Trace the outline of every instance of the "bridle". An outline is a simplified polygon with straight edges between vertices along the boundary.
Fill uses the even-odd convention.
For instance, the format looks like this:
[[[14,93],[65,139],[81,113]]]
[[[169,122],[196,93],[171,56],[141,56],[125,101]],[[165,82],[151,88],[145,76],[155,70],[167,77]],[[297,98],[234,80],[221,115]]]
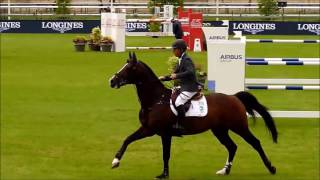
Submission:
[[[118,85],[121,86],[125,84],[128,84],[129,82],[128,80],[121,77],[120,73],[121,71],[126,65],[121,69],[121,70],[114,74],[114,76],[112,78],[118,79],[116,80],[119,81]],[[138,80],[134,80],[136,81],[132,82],[133,84],[140,85],[140,86],[146,84],[157,82],[160,80],[155,80],[149,81],[146,83],[142,82],[144,81]],[[138,64],[141,62],[139,61],[138,60],[136,64]],[[132,68],[135,69],[137,68]]]
[[[114,79],[116,82],[116,87],[119,88],[124,85],[127,84],[131,83],[136,85],[138,87],[150,86],[150,87],[154,86],[152,84],[160,81],[159,80],[159,79],[148,80],[144,80],[140,78],[134,78],[131,80],[128,79],[123,77],[121,73],[123,73],[122,70],[129,64],[125,64],[117,73],[115,73],[111,79]],[[168,104],[170,103],[166,101],[166,95],[164,94],[162,94],[160,99],[159,100],[156,104]],[[138,60],[132,69],[135,70],[137,69],[137,66],[135,66],[141,63]],[[149,112],[151,109],[152,108],[148,108]]]
[[[117,83],[115,84],[119,87],[128,83],[128,80],[123,78],[122,79],[119,73],[115,73],[112,79],[114,78],[116,81]]]

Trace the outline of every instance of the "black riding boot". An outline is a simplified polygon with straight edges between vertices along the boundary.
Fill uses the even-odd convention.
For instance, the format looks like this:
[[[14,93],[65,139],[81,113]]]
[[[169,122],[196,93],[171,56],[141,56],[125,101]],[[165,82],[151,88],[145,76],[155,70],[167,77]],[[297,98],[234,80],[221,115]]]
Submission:
[[[183,129],[183,128],[179,122],[183,122],[182,121],[185,117],[185,112],[184,105],[181,105],[176,108],[178,113],[177,124],[176,122],[175,128],[179,129]]]
[[[185,110],[184,105],[181,105],[177,107],[178,115],[178,119],[181,120],[185,118]]]

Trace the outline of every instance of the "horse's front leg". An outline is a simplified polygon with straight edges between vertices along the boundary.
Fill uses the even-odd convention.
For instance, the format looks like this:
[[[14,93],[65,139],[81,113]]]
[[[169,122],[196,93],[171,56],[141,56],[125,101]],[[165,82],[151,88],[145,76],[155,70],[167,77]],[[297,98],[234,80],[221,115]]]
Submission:
[[[162,174],[158,176],[155,177],[155,179],[165,179],[169,177],[169,161],[170,157],[171,143],[172,136],[170,135],[162,135],[161,137],[162,141],[163,155],[163,165],[164,165]]]
[[[112,162],[112,168],[115,168],[119,166],[120,165],[120,161],[123,155],[126,150],[128,145],[133,142],[140,139],[154,135],[155,133],[148,129],[143,127],[140,127],[138,130],[126,138],[121,147],[115,156],[115,157]]]

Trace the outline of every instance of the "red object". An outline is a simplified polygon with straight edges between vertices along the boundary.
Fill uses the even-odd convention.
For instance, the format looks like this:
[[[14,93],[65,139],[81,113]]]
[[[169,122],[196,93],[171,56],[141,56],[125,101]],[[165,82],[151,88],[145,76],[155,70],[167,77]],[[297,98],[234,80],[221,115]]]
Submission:
[[[181,7],[179,7],[178,10],[178,18],[183,21],[181,21],[182,29],[184,33],[183,40],[187,43],[189,51],[190,50],[194,50],[194,43],[196,38],[198,38],[200,41],[201,50],[204,50],[203,43],[204,38],[203,34],[202,29],[203,16],[202,13],[196,12],[192,12],[192,8],[187,11],[183,11]]]

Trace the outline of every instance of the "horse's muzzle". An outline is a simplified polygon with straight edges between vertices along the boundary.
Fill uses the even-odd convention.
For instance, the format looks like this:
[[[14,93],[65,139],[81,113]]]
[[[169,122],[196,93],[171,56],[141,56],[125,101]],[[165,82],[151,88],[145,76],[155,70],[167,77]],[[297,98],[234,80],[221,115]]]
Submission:
[[[122,78],[117,75],[114,75],[109,81],[111,88],[115,88],[118,89],[122,86],[128,84],[128,81]]]
[[[120,88],[118,81],[116,76],[114,76],[110,78],[109,83],[111,88],[116,88],[116,89]]]

